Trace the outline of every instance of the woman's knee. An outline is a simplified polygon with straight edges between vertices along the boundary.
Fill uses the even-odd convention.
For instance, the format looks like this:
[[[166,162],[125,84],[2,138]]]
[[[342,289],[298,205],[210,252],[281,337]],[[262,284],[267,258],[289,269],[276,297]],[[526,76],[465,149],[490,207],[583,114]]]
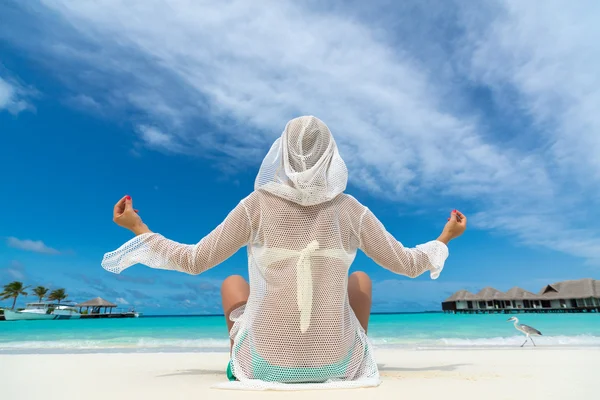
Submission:
[[[351,307],[365,332],[367,332],[372,302],[372,285],[371,280],[367,274],[363,272],[355,272],[349,276],[348,291],[349,302]]]
[[[243,277],[238,275],[233,275],[226,278],[221,285],[221,293],[223,309],[227,319],[231,311],[247,302],[250,292],[249,285]],[[228,319],[228,326],[230,327]]]
[[[372,282],[369,276],[364,272],[360,271],[356,271],[350,275],[349,280],[349,285],[353,286],[357,286],[361,291],[370,293],[372,289]]]
[[[240,291],[240,289],[245,288],[249,285],[242,276],[238,275],[231,275],[226,278],[223,282],[221,286],[221,292],[222,296],[229,294],[232,290],[234,293]]]

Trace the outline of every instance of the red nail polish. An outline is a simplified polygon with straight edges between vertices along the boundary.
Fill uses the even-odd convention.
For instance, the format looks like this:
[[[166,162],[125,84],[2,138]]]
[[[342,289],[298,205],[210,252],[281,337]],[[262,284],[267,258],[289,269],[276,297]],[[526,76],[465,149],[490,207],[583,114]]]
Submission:
[[[457,212],[456,208],[454,211],[453,209],[453,213],[456,213]]]
[[[131,200],[131,196],[127,195],[126,198],[127,200]]]

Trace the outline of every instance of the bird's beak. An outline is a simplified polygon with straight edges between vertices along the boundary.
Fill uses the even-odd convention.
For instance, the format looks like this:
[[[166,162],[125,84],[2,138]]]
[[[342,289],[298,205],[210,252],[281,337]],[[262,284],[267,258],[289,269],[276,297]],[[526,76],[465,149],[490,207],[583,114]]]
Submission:
[[[510,318],[506,321],[512,321],[512,318]]]

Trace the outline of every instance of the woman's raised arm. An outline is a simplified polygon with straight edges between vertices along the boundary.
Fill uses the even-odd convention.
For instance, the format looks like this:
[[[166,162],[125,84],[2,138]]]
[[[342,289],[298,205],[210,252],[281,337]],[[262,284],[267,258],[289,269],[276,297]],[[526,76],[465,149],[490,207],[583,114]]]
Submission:
[[[248,215],[243,201],[238,204],[229,214],[222,223],[195,245],[182,244],[166,238],[149,230],[133,208],[130,196],[126,196],[115,205],[114,221],[119,225],[131,230],[135,233],[136,237],[127,242],[115,251],[105,254],[101,265],[110,272],[119,273],[130,266],[138,263],[153,268],[160,269],[175,270],[191,274],[199,274],[219,264],[231,256],[247,243],[250,239],[251,227]]]
[[[455,210],[439,238],[412,248],[405,247],[388,232],[383,225],[369,209],[365,209],[360,221],[360,248],[379,265],[395,273],[412,277],[416,277],[429,270],[433,279],[438,277],[448,256],[447,242],[463,233],[466,224],[466,217]]]

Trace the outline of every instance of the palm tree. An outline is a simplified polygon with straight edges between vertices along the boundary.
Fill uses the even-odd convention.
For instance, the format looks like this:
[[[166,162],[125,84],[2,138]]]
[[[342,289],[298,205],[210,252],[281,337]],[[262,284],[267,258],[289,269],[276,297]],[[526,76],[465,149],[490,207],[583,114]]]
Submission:
[[[24,287],[22,282],[15,281],[3,286],[4,288],[0,295],[0,299],[5,300],[13,297],[13,303],[11,309],[15,309],[16,302],[19,295],[27,296],[28,294],[24,291],[28,287]]]
[[[68,296],[65,292],[65,288],[60,288],[62,289],[56,289],[52,291],[48,297],[48,300],[52,301],[56,301],[60,304],[61,301],[66,299]]]
[[[39,302],[41,302],[46,295],[49,290],[49,289],[42,286],[38,286],[33,289],[33,293],[38,297]]]

